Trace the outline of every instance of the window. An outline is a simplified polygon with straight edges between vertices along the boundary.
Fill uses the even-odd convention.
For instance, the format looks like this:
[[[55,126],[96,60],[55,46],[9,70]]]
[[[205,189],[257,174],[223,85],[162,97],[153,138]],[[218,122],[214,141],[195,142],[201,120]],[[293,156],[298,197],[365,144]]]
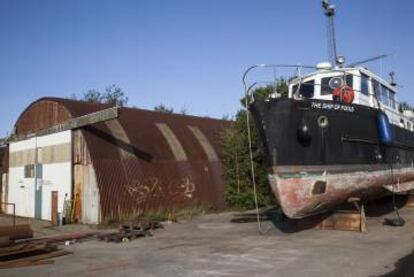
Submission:
[[[389,93],[390,105],[394,110],[396,108],[395,97],[395,96],[394,92],[393,92],[389,90],[388,89]]]
[[[353,75],[346,75],[346,85],[351,86],[349,87],[353,88]]]
[[[343,80],[344,76],[337,76],[335,77],[326,77],[321,79],[321,95],[327,95],[332,94],[333,90],[335,89],[330,83],[333,78],[338,78]],[[353,88],[353,76],[348,74],[348,76],[347,74],[344,81],[345,81],[344,85],[347,85]]]
[[[29,164],[31,165],[25,165],[24,170],[24,178],[34,178],[34,164]]]
[[[379,83],[380,82],[378,82],[374,80],[373,79],[372,86],[373,84],[373,89],[374,97],[376,97],[380,102],[382,101],[381,94],[381,87]]]
[[[25,165],[24,170],[24,178],[35,178],[35,165],[33,164],[29,164],[31,165]],[[41,164],[37,164],[37,166],[36,177],[40,179],[43,178],[43,165]]]
[[[363,74],[361,74],[361,93],[366,94],[364,95],[368,95],[369,93],[369,77],[367,75]]]
[[[389,106],[390,105],[389,92],[388,88],[384,87],[386,86],[381,85],[381,102],[385,105]]]
[[[411,123],[407,121],[407,129],[410,130],[411,130]]]
[[[402,119],[400,119],[400,127],[404,128],[405,124],[404,125],[404,120]]]
[[[304,98],[312,98],[314,95],[314,88],[315,82],[316,81],[312,80],[301,84],[300,87],[298,94]],[[299,85],[295,85],[294,87],[293,85],[293,93],[296,93],[298,86]]]

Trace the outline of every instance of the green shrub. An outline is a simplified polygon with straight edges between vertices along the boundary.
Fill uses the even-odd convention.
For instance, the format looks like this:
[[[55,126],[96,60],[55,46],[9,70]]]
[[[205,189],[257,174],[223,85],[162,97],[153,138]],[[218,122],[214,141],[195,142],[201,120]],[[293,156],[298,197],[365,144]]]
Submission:
[[[249,148],[246,124],[246,111],[240,110],[237,114],[235,124],[230,128],[223,131],[221,138],[223,149],[222,161],[224,170],[225,188],[225,198],[227,203],[231,208],[242,209],[249,209],[255,207],[252,181],[251,174],[251,169]],[[275,199],[269,185],[265,168],[262,154],[260,150],[260,143],[257,130],[251,120],[252,138],[253,162],[255,173],[257,189],[258,202],[260,206],[266,206],[275,204]]]

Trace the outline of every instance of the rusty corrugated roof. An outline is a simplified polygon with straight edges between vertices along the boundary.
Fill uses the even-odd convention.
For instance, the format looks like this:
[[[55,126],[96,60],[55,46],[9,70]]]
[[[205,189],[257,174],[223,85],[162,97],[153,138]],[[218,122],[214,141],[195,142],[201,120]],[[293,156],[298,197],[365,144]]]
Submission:
[[[230,125],[228,121],[192,116],[163,113],[133,108],[121,108],[120,117],[116,120],[104,123],[100,123],[82,129],[96,174],[100,193],[102,218],[116,218],[129,214],[152,210],[167,209],[198,205],[220,208],[224,208],[224,185],[220,160],[220,149],[219,136],[222,129]],[[47,127],[60,121],[94,112],[109,107],[104,105],[59,98],[42,98],[30,105],[22,114],[16,124],[17,135]]]

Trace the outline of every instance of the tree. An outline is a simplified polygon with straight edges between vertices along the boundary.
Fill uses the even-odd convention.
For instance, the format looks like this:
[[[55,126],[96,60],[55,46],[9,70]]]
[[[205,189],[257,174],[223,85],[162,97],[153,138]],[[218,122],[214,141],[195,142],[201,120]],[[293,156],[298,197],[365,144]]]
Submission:
[[[122,89],[114,84],[106,87],[104,93],[96,89],[90,89],[86,92],[82,94],[84,95],[78,100],[94,103],[106,104],[114,106],[126,106],[128,102],[128,98]],[[72,95],[71,98],[73,99],[77,99],[76,95]]]
[[[93,103],[105,103],[104,95],[99,91],[95,89],[91,89],[84,93],[83,96],[81,100],[82,100]]]
[[[180,114],[183,115],[187,115],[187,108],[184,106],[182,106],[180,110]]]
[[[270,96],[270,95],[274,95],[278,97],[288,97],[288,84],[285,78],[281,77],[273,84],[262,87],[259,87],[254,90],[252,94],[254,99],[257,100],[262,100]],[[245,105],[245,97],[241,99],[241,102],[244,107]]]
[[[225,190],[225,197],[227,204],[231,207],[248,209],[254,207],[254,200],[250,161],[249,145],[248,140],[246,110],[239,110],[236,115],[234,124],[231,127],[224,130],[221,135],[221,142],[223,151],[222,156],[222,162],[224,170]],[[261,144],[257,128],[252,120],[250,120],[250,125],[252,132],[252,137],[253,164],[255,171],[255,176],[257,188],[258,201],[260,206],[264,206],[271,205],[276,203],[267,178],[267,174],[264,164],[264,157],[261,151]],[[274,93],[274,87],[257,88],[253,93],[256,99],[260,98],[264,98]]]
[[[108,104],[115,106],[123,106],[127,105],[128,101],[128,97],[125,96],[125,94],[121,88],[113,84],[112,85],[105,88],[104,99],[105,103]]]
[[[399,106],[399,109],[400,113],[403,113],[404,110],[414,111],[414,107],[412,106],[408,103],[404,101],[405,102],[401,102]]]
[[[173,108],[169,108],[162,104],[159,105],[154,107],[154,111],[164,113],[170,114],[174,113],[174,109]]]

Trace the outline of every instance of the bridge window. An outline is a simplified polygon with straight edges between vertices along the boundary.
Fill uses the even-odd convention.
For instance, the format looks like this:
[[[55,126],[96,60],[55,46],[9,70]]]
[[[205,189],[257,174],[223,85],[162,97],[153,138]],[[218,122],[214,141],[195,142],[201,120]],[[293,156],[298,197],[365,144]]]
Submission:
[[[337,78],[341,80],[344,85],[347,85],[353,88],[353,76],[348,74],[347,76],[346,74],[345,80],[343,80],[343,76],[330,77],[322,78],[321,81],[321,95],[327,95],[332,94],[332,93],[335,88],[331,82],[333,78]]]
[[[367,75],[363,74],[361,74],[361,93],[366,94],[364,95],[368,95],[369,93],[369,77]]]
[[[386,86],[381,85],[381,102],[385,105],[390,106],[389,92],[388,88],[384,87]]]
[[[395,96],[394,92],[393,92],[389,90],[388,89],[389,93],[390,105],[394,110],[396,108],[395,97]]]
[[[309,81],[302,84],[300,90],[299,94],[303,96],[305,98],[312,98],[314,95],[314,80],[310,81]]]
[[[315,81],[313,80],[302,83],[300,86],[300,89],[298,93],[298,94],[304,98],[312,98],[314,95],[314,91]],[[297,93],[298,85],[294,85],[296,86],[293,86],[293,93]]]
[[[376,97],[381,103],[381,87],[379,83],[377,81],[373,80],[373,89],[374,97]]]

